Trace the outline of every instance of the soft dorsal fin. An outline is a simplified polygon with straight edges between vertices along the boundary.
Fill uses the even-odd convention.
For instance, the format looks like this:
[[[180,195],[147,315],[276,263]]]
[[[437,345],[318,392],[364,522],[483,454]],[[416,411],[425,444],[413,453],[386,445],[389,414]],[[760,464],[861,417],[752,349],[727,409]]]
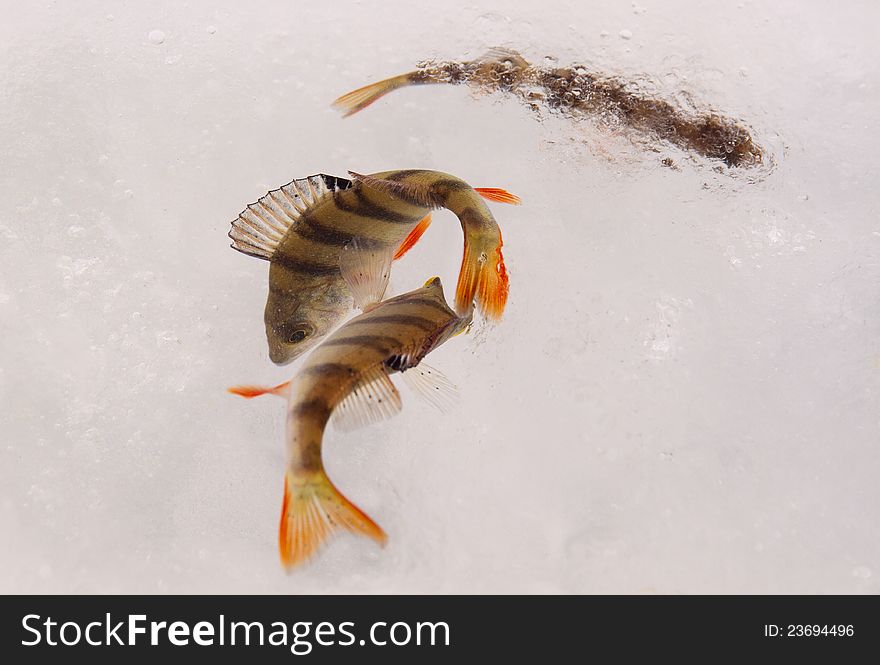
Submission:
[[[429,186],[407,182],[402,182],[348,171],[353,180],[360,183],[364,186],[386,193],[412,204],[430,208],[440,207]]]
[[[350,188],[353,182],[343,178],[322,174],[317,174],[306,178],[294,180],[278,189],[270,191],[256,202],[248,205],[232,223],[232,228],[228,235],[233,241],[232,248],[254,257],[269,260],[288,230],[303,214],[336,191]]]
[[[357,308],[366,311],[368,307],[382,300],[388,285],[394,248],[386,245],[370,245],[356,237],[344,246],[339,259],[341,273],[349,288]]]
[[[442,412],[445,413],[458,402],[459,397],[457,387],[441,372],[423,362],[401,373],[410,388],[430,404]]]
[[[401,411],[402,405],[400,396],[383,365],[365,373],[349,394],[333,409],[332,420],[334,426],[344,431],[348,431],[392,417]]]

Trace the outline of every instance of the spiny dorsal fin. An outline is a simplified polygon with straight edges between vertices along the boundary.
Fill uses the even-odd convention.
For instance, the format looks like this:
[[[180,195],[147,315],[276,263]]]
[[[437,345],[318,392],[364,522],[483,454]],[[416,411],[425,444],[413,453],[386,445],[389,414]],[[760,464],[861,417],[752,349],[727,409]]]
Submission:
[[[402,407],[400,395],[383,366],[379,366],[365,373],[350,393],[335,408],[332,417],[334,426],[344,431],[348,431],[392,417],[401,411]]]
[[[339,259],[341,273],[346,282],[353,297],[356,308],[366,311],[369,306],[382,301],[388,285],[394,248],[386,245],[369,245],[356,237],[344,246]]]
[[[422,362],[416,366],[402,372],[402,376],[412,390],[418,394],[430,404],[445,414],[458,402],[458,391],[456,386],[440,371]]]
[[[240,252],[259,258],[269,260],[288,230],[303,214],[336,191],[351,188],[352,181],[339,177],[322,174],[318,174],[304,178],[294,180],[278,189],[270,191],[256,202],[249,205],[232,223],[232,228],[228,235],[233,240],[232,247]]]

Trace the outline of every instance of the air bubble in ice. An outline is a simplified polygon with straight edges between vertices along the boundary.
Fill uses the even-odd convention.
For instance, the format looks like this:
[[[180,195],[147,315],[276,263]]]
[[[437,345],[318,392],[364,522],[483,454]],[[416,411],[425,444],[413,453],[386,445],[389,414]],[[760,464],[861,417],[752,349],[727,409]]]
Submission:
[[[627,40],[631,39],[633,35],[631,31],[627,29],[624,29],[619,32],[619,37],[622,39]]]
[[[148,35],[149,40],[154,44],[158,45],[162,44],[165,40],[165,33],[160,30],[151,30]]]

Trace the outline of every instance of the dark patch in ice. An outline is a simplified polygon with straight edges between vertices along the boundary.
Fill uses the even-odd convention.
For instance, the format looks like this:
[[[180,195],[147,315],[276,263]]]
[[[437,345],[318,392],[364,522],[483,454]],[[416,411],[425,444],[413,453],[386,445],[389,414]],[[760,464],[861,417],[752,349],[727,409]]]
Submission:
[[[442,83],[466,84],[487,92],[501,91],[515,95],[536,111],[546,109],[572,118],[591,117],[604,126],[624,127],[651,139],[668,143],[681,149],[712,160],[719,160],[729,167],[751,167],[764,163],[764,149],[754,141],[748,129],[740,122],[714,111],[690,112],[646,93],[634,82],[592,71],[583,65],[545,68],[533,66],[513,50],[494,49],[481,58],[466,62],[425,61],[417,64],[418,69],[395,79],[405,79],[411,85]]]

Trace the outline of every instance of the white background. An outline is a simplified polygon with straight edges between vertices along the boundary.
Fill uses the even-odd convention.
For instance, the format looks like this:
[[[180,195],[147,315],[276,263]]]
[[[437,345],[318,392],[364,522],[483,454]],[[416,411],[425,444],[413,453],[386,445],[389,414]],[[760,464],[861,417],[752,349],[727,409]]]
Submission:
[[[175,2],[3,2],[0,34],[0,586],[2,592],[494,592],[591,593],[880,592],[880,518],[878,248],[878,5],[873,2],[578,2],[435,3]],[[503,322],[450,341],[430,359],[461,387],[462,404],[444,417],[404,392],[405,412],[390,422],[351,434],[327,433],[325,455],[331,478],[389,532],[385,550],[348,535],[333,542],[312,565],[289,576],[279,566],[276,541],[282,489],[284,404],[272,397],[247,403],[224,392],[227,385],[285,381],[296,367],[274,368],[267,359],[262,322],[268,265],[228,249],[228,224],[248,202],[295,177],[408,167],[443,169],[479,186],[502,186],[524,198],[520,208],[491,204],[504,233],[512,295]],[[656,151],[593,124],[537,115],[513,99],[451,86],[405,89],[344,121],[328,107],[337,94],[410,68],[423,58],[470,59],[497,45],[516,48],[534,63],[548,56],[641,81],[647,90],[743,118],[770,152],[772,165],[729,176],[662,145]],[[451,295],[461,253],[461,232],[453,215],[441,211],[422,243],[396,267],[392,290],[403,293],[439,273]],[[680,170],[659,165],[669,155]]]

